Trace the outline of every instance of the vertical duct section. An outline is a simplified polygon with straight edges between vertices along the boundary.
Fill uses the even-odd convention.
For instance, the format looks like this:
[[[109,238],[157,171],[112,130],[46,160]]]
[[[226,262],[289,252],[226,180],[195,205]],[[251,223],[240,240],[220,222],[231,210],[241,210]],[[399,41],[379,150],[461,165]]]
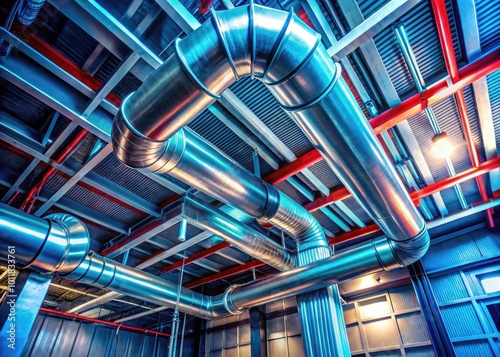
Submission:
[[[124,101],[113,126],[113,145],[115,154],[125,164],[133,168],[155,172],[165,172],[218,199],[262,220],[267,221],[290,232],[297,240],[298,266],[331,256],[323,231],[317,221],[297,203],[245,170],[193,133],[182,128],[199,113],[220,97],[221,92],[243,76],[252,76],[263,81],[281,104],[294,118],[342,182],[387,235],[389,239],[377,240],[365,247],[377,262],[376,267],[388,269],[406,265],[420,258],[427,248],[429,240],[424,223],[350,91],[340,75],[340,69],[331,61],[318,35],[292,13],[250,5],[212,14],[212,19],[176,43],[176,55],[167,60],[138,90]],[[325,287],[321,292],[299,297],[299,308],[303,324],[306,352],[310,355],[345,355],[349,353],[339,341],[345,337],[345,331],[335,337],[343,325],[337,290]],[[361,271],[376,269],[367,263]],[[306,321],[317,321],[313,329]],[[227,291],[228,298],[236,289]],[[237,306],[226,303],[231,310]]]

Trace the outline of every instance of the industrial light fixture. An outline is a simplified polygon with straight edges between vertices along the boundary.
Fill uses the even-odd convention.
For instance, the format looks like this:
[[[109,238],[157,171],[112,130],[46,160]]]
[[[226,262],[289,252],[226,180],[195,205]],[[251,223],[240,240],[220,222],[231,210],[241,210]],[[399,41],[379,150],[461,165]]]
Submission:
[[[449,157],[452,152],[453,148],[450,142],[446,132],[442,132],[437,134],[432,138],[433,145],[432,143],[432,150],[434,154],[434,156],[444,158]]]

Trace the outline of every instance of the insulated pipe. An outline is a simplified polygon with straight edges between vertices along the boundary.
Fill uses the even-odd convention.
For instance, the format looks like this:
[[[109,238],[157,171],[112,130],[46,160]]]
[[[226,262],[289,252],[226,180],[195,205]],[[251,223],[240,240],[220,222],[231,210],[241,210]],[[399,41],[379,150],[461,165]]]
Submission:
[[[29,268],[42,273],[59,272],[69,272],[77,268],[84,259],[88,251],[90,244],[89,234],[85,226],[77,219],[67,214],[58,213],[48,215],[43,219],[28,214],[4,204],[0,204],[0,260],[9,261],[14,259],[17,268]]]

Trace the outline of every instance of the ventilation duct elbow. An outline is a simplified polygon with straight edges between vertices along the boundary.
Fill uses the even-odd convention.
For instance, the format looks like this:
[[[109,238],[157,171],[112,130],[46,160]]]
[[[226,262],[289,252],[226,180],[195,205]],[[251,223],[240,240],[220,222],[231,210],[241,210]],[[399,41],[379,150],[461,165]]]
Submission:
[[[271,187],[226,161],[222,164],[217,159],[220,153],[207,155],[202,149],[205,145],[190,132],[181,128],[219,97],[221,92],[243,76],[251,76],[261,80],[296,121],[341,181],[390,239],[387,248],[392,255],[390,261],[384,256],[383,264],[387,266],[405,265],[419,257],[427,245],[424,241],[428,238],[424,221],[415,207],[340,73],[340,68],[331,61],[318,35],[292,13],[251,5],[214,13],[211,20],[176,43],[176,54],[170,58],[133,94],[123,103],[113,125],[113,146],[117,157],[128,166],[149,171],[166,172],[226,203],[237,206],[253,216],[263,218],[294,233],[295,223],[309,221],[311,217],[292,204],[291,208],[282,203],[289,200]],[[316,222],[307,222],[307,233],[316,231]]]

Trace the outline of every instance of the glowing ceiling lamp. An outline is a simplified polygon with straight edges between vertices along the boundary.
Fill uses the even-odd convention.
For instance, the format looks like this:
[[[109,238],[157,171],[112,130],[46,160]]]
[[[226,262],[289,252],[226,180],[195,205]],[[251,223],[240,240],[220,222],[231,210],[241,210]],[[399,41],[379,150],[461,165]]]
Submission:
[[[453,150],[453,148],[445,131],[440,133],[435,135],[432,139],[433,144],[432,145],[432,149],[434,156],[444,158],[449,157]]]

